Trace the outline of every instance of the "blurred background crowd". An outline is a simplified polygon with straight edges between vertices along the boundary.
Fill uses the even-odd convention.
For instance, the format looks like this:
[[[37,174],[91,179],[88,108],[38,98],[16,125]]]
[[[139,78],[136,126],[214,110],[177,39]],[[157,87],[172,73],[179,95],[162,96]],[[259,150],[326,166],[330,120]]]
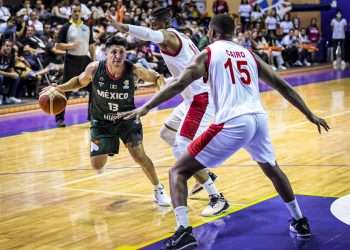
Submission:
[[[284,1],[283,10],[276,8],[262,10],[256,1],[242,0],[238,9],[231,9],[225,0],[216,0],[209,7],[205,0],[189,0],[185,1],[169,0],[165,1],[157,0],[152,1],[140,0],[123,1],[101,0],[88,1],[70,0],[47,1],[41,0],[32,1],[26,0],[22,4],[14,6],[4,4],[3,0],[0,0],[0,37],[1,41],[0,58],[0,104],[10,104],[21,103],[23,99],[37,98],[40,89],[49,84],[58,83],[62,80],[63,62],[66,51],[59,49],[56,45],[60,30],[64,24],[68,23],[72,15],[72,5],[80,5],[82,21],[93,31],[93,43],[95,47],[95,55],[89,55],[93,59],[102,61],[105,57],[104,43],[110,35],[119,35],[125,37],[128,43],[128,59],[134,63],[139,63],[148,68],[153,69],[169,77],[169,72],[161,57],[159,47],[155,43],[140,41],[127,34],[120,33],[111,25],[106,16],[110,15],[117,20],[125,23],[150,27],[150,12],[158,7],[166,6],[172,9],[172,26],[190,37],[200,50],[204,49],[209,43],[206,33],[210,19],[207,12],[210,7],[213,14],[228,13],[234,17],[236,24],[236,31],[233,40],[241,45],[254,51],[270,64],[274,70],[284,70],[291,67],[309,66],[313,64],[325,62],[333,59],[326,56],[328,47],[341,47],[342,59],[347,60],[345,45],[345,35],[348,24],[341,11],[338,9],[330,25],[333,33],[330,40],[322,39],[319,21],[315,16],[309,23],[302,23],[299,17],[290,12],[288,1]],[[331,5],[336,9],[336,1],[331,1]],[[85,93],[76,93],[80,95]]]

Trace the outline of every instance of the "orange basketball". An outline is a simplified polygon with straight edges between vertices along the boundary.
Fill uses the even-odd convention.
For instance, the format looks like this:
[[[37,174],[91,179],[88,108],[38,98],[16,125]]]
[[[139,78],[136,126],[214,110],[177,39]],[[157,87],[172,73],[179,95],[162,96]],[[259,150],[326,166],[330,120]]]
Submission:
[[[63,93],[59,91],[54,88],[50,88],[39,96],[39,104],[41,109],[45,112],[49,114],[53,114],[55,115],[61,113],[65,108],[67,103],[67,99],[64,93]]]

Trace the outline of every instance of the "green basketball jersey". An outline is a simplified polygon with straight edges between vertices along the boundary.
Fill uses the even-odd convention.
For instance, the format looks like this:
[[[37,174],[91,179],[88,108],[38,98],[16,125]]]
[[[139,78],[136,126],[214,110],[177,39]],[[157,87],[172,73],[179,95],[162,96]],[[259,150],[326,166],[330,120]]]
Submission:
[[[122,75],[117,79],[112,76],[108,71],[106,61],[101,61],[96,72],[92,82],[91,103],[91,117],[96,120],[115,121],[120,118],[119,117],[120,112],[129,111],[135,108],[134,99],[135,88],[135,84],[133,74],[133,65],[129,61],[125,61],[124,66],[124,71]]]

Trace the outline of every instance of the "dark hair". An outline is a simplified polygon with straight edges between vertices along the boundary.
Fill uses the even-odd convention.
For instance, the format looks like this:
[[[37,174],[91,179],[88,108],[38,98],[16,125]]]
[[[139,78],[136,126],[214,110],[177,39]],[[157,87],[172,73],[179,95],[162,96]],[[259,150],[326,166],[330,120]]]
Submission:
[[[170,9],[165,7],[159,7],[155,9],[151,12],[151,17],[157,20],[163,21],[168,20],[171,18],[170,11]]]
[[[10,43],[14,44],[14,41],[7,37],[3,37],[0,42],[1,46],[1,47],[5,45],[6,42],[12,42]]]
[[[121,46],[126,47],[127,45],[126,39],[122,38],[124,37],[117,36],[113,36],[109,38],[108,38],[105,45],[106,47],[107,48],[108,48],[114,45],[119,46]]]
[[[210,22],[210,26],[212,26],[215,31],[220,34],[226,36],[231,36],[234,34],[235,28],[234,21],[232,17],[226,14],[220,14],[213,17]]]

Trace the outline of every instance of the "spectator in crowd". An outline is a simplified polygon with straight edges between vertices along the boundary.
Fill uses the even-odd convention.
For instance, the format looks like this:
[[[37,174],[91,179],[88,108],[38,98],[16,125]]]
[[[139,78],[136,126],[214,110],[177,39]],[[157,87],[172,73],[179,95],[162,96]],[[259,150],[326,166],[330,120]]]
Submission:
[[[294,16],[292,20],[293,24],[293,28],[299,30],[301,29],[301,21],[299,17],[298,16]]]
[[[339,9],[336,13],[336,14],[335,18],[333,18],[330,25],[331,25],[332,31],[332,42],[334,50],[334,55],[336,54],[336,50],[338,46],[340,46],[342,55],[342,59],[344,59],[344,49],[345,33],[348,23],[347,25],[347,21],[344,17],[343,19],[342,13]]]
[[[320,30],[317,24],[317,20],[315,17],[311,19],[310,24],[308,27],[306,33],[307,31],[308,38],[311,43],[318,44],[320,40],[321,35]]]
[[[270,46],[268,42],[262,33],[255,30],[252,34],[252,38],[253,48],[254,50],[261,58],[272,66],[273,70],[284,70],[286,69],[284,60],[282,56],[283,47],[281,45],[277,39],[275,41],[271,42]],[[277,64],[277,68],[275,65],[275,60]]]
[[[276,36],[276,31],[279,24],[279,22],[276,15],[276,11],[275,9],[271,9],[268,14],[268,15],[265,20],[265,22],[266,28],[268,32],[268,36],[273,37],[271,36]]]
[[[119,22],[123,22],[124,20],[124,18],[126,10],[126,6],[123,4],[123,0],[118,0],[116,8],[116,20]]]
[[[17,13],[18,16],[24,16],[24,20],[27,21],[28,21],[30,14],[32,11],[30,0],[25,0],[23,6],[24,7],[20,9]]]
[[[298,49],[295,42],[296,41],[294,37],[294,29],[291,29],[288,34],[283,37],[281,41],[281,45],[285,48],[284,49],[282,53],[284,58],[286,62],[289,67],[293,65],[294,66],[302,66],[302,64],[298,58]]]
[[[244,32],[248,29],[249,29],[251,18],[252,8],[250,4],[249,5],[248,0],[241,0],[240,7],[239,5],[240,22],[242,27],[242,31]]]
[[[0,23],[5,23],[10,18],[11,14],[9,10],[6,6],[3,5],[3,0],[0,0]]]
[[[69,19],[71,13],[69,3],[70,2],[66,0],[62,1],[57,0],[59,1],[52,7],[51,14],[53,18],[53,20],[62,24],[63,23],[67,20]]]
[[[86,4],[80,2],[80,0],[73,0],[72,3],[72,5],[80,5],[81,11],[81,18],[84,20],[88,20],[90,17],[92,12],[91,11],[86,5]]]
[[[259,4],[255,3],[255,4],[252,10],[251,17],[252,28],[255,29],[260,29],[260,28],[264,22],[264,13],[262,12]]]
[[[24,58],[28,61],[31,66],[32,69],[36,71],[41,69],[42,68],[42,64],[46,47],[45,43],[37,36],[35,34],[35,27],[33,26],[28,25],[25,29],[26,29],[24,36],[19,40],[19,44],[23,49],[23,54]]]
[[[293,22],[292,22],[290,17],[290,13],[286,13],[283,18],[280,24],[280,26],[282,30],[283,36],[287,35],[291,29],[293,29],[294,25],[293,27]]]
[[[40,20],[44,20],[47,21],[51,18],[51,14],[48,10],[48,8],[46,8],[43,2],[41,1],[43,0],[36,0],[35,4],[35,8],[34,8],[36,11],[38,15]]]
[[[215,15],[220,14],[229,13],[229,8],[227,2],[224,0],[216,0],[213,2],[212,9],[212,10]]]
[[[16,37],[21,37],[24,31],[25,27],[25,25],[24,21],[21,25],[20,29],[19,30],[16,24],[16,18],[12,16],[7,20],[7,22],[6,23],[2,23],[3,25],[0,29],[1,37],[10,39],[11,40],[14,42],[16,41]],[[1,27],[1,23],[0,25]]]
[[[0,104],[6,103],[7,104],[14,104],[21,103],[20,99],[16,98],[19,82],[20,81],[19,76],[14,70],[15,64],[15,53],[13,48],[14,44],[12,40],[8,39],[4,39],[1,43],[0,54]]]
[[[42,35],[43,33],[43,24],[40,20],[39,22],[39,17],[37,12],[38,11],[34,10],[30,13],[30,17],[28,21],[28,25],[33,26],[34,26],[35,30],[37,35]]]

